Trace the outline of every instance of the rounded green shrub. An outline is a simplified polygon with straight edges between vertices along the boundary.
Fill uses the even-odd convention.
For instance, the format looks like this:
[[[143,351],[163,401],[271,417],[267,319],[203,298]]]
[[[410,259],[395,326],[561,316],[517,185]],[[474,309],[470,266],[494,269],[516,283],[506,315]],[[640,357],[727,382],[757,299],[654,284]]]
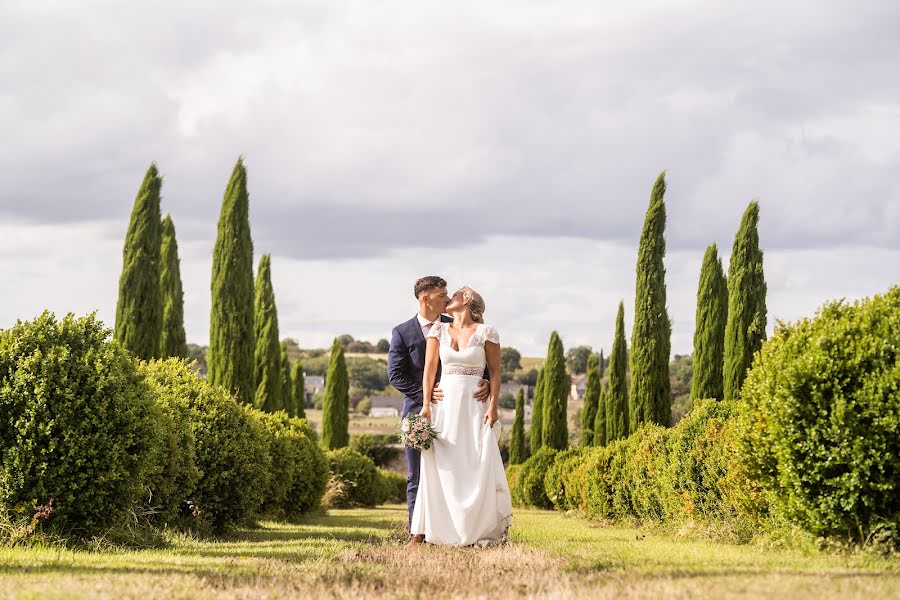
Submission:
[[[317,440],[304,419],[291,418],[283,411],[268,413],[248,408],[251,416],[259,422],[266,435],[271,463],[269,484],[261,508],[262,512],[278,516],[296,517],[318,507],[327,482],[328,470],[323,451],[318,446]]]
[[[543,447],[523,463],[518,480],[520,497],[524,504],[540,508],[551,509],[553,505],[546,492],[544,482],[545,477],[559,451],[549,447]]]
[[[520,478],[522,466],[520,463],[515,465],[510,465],[506,467],[506,475],[511,496],[512,505],[517,507],[524,506],[524,502],[521,497],[521,493]]]
[[[255,518],[268,488],[271,467],[270,446],[261,424],[223,388],[212,385],[200,378],[182,359],[169,359],[150,363],[147,367],[148,377],[157,389],[168,388],[168,392],[157,396],[166,402],[177,406],[178,414],[185,415],[193,436],[196,465],[201,474],[193,494],[192,507],[199,511],[199,520],[218,534]]]
[[[319,443],[316,432],[310,427],[307,420],[295,417],[288,420],[288,426],[294,435],[290,437],[296,445],[297,453],[296,472],[288,498],[288,505],[284,507],[285,513],[290,517],[298,516],[317,509],[321,506],[321,501],[325,492],[330,473],[325,454]]]
[[[368,506],[375,506],[379,500],[379,474],[376,466],[372,459],[349,448],[345,447],[325,452],[332,476],[337,480],[340,491],[331,498],[331,505],[335,507]]]
[[[35,505],[53,501],[53,512],[46,525],[72,536],[90,537],[125,519],[126,515],[142,495],[142,484],[151,462],[158,416],[149,390],[130,355],[110,338],[110,332],[92,315],[77,319],[70,313],[59,322],[52,313],[45,312],[32,321],[19,323],[0,333],[0,510],[33,515]]]
[[[180,359],[171,359],[166,361],[152,361],[148,363],[141,363],[140,368],[151,391],[160,415],[152,472],[148,475],[146,484],[149,489],[148,501],[149,507],[156,515],[157,521],[165,522],[192,517],[194,495],[201,473],[196,461],[194,435],[190,425],[190,412],[186,404],[181,401],[181,386],[175,382],[184,377],[189,386],[195,377],[192,372],[186,372]]]
[[[739,447],[751,477],[759,482],[774,520],[796,523],[811,533],[863,540],[878,528],[895,529],[900,518],[900,325],[900,287],[892,287],[886,294],[850,304],[842,301],[828,303],[812,318],[788,325],[779,324],[772,339],[758,353],[743,385],[738,425]]]
[[[671,430],[652,423],[644,423],[625,443],[626,455],[624,478],[621,484],[624,493],[627,493],[629,510],[633,515],[641,519],[659,521],[665,519],[664,506],[665,489],[661,484],[664,479],[669,459],[666,449],[666,442]]]
[[[407,477],[393,471],[379,468],[379,503],[405,503],[407,500]]]
[[[351,436],[349,447],[354,450],[371,458],[377,466],[382,467],[386,466],[400,455],[402,448],[399,444],[399,437],[395,434],[373,434],[363,433]]]
[[[578,508],[577,498],[578,494],[576,489],[568,490],[570,484],[574,488],[578,484],[569,478],[572,472],[578,467],[589,448],[573,448],[562,451],[557,454],[552,464],[548,469],[544,479],[545,494],[556,510],[570,510]]]

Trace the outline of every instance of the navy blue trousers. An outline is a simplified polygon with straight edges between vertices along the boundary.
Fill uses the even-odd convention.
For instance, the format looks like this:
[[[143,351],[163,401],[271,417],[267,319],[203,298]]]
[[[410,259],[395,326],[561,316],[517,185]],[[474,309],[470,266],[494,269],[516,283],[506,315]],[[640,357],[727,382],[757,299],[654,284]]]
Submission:
[[[411,521],[418,491],[420,467],[421,452],[417,450],[406,448],[406,455],[408,467],[407,486],[408,520],[408,530],[411,529]],[[404,406],[401,418],[405,417],[410,412],[418,412],[421,408],[423,404],[404,398]]]

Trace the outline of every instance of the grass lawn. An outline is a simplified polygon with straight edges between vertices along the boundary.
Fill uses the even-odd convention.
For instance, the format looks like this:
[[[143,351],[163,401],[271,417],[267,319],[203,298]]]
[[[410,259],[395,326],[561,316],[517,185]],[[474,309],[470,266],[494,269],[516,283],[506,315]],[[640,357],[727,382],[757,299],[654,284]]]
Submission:
[[[327,516],[309,517],[297,524],[264,523],[260,529],[244,531],[226,540],[208,541],[180,538],[165,550],[92,552],[52,548],[0,549],[0,596],[20,598],[66,597],[264,598],[455,598],[460,597],[647,598],[845,598],[900,598],[900,566],[896,560],[862,555],[838,556],[762,550],[757,547],[680,540],[628,528],[604,527],[554,512],[516,510],[510,545],[501,548],[463,549],[424,546],[409,548],[402,545],[405,506],[335,511]]]

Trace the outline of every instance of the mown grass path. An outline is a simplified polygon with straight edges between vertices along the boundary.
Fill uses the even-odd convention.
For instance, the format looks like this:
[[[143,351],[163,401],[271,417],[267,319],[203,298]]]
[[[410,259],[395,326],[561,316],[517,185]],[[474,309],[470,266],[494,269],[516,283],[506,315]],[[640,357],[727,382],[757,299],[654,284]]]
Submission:
[[[840,556],[764,550],[757,547],[675,539],[626,528],[600,526],[553,512],[517,510],[509,546],[486,549],[461,549],[426,546],[409,549],[400,543],[406,508],[395,506],[333,512],[327,516],[310,517],[298,524],[265,523],[260,529],[245,531],[229,539],[214,541],[176,539],[168,549],[143,551],[91,552],[52,548],[0,549],[0,595],[5,597],[166,598],[504,598],[519,597],[564,598],[759,598],[900,598],[900,567],[897,560],[860,555]]]

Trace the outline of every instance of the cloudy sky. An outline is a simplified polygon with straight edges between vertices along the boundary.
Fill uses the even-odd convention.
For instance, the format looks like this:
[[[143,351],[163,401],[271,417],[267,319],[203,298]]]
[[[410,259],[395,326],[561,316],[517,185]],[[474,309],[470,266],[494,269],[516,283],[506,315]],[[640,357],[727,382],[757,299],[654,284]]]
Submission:
[[[175,219],[181,250],[189,341],[207,343],[211,254],[222,193],[237,156],[246,156],[255,254],[271,253],[282,332],[306,347],[322,346],[341,333],[375,341],[416,311],[411,286],[419,275],[436,273],[481,291],[504,342],[530,355],[543,354],[550,331],[557,328],[567,343],[610,349],[616,305],[625,300],[627,330],[632,323],[636,245],[653,181],[660,170],[668,171],[667,281],[674,353],[690,353],[700,260],[708,243],[717,242],[726,262],[742,212],[752,198],[760,201],[770,323],[811,315],[824,300],[878,294],[900,280],[900,4],[892,1],[695,2],[503,1],[356,1],[155,2],[0,0],[0,328],[49,308],[58,312],[97,312],[113,325],[122,243],[135,193],[148,165],[155,160],[164,175],[163,210]]]

